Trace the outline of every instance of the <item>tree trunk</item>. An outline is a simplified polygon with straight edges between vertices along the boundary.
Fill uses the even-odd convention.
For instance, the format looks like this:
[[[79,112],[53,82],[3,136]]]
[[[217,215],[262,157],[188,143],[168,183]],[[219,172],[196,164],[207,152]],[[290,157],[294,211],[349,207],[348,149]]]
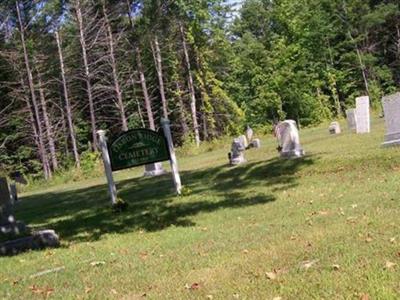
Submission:
[[[35,123],[37,127],[38,144],[39,152],[42,162],[44,174],[46,180],[52,177],[51,171],[50,171],[48,162],[47,157],[45,145],[43,139],[43,131],[39,112],[39,108],[37,103],[35,91],[33,81],[32,71],[30,65],[28,55],[25,41],[24,26],[23,26],[20,12],[19,3],[20,2],[16,1],[16,8],[17,12],[20,31],[21,45],[22,43],[24,58],[25,66],[28,79],[29,88],[33,107]]]
[[[168,104],[166,99],[165,92],[163,77],[162,64],[162,60],[161,53],[158,41],[157,35],[155,35],[154,40],[154,48],[152,44],[151,46],[155,62],[156,69],[159,83],[159,89],[162,102],[163,113],[163,117],[167,119],[168,119]]]
[[[186,120],[185,108],[184,103],[182,97],[182,92],[180,84],[178,80],[175,81],[176,88],[177,98],[178,96],[179,110],[180,120],[182,131],[183,137],[187,137],[186,136],[189,131],[189,129]]]
[[[185,34],[184,29],[182,24],[180,23],[179,25],[181,34],[184,53],[185,59],[188,75],[188,83],[191,100],[190,104],[192,119],[194,134],[196,145],[199,146],[200,144],[199,128],[197,118],[196,99],[194,86],[192,73],[191,70],[190,61],[187,47]]]
[[[74,126],[73,121],[73,117],[71,105],[66,80],[64,62],[63,55],[62,51],[60,38],[58,33],[56,30],[55,35],[58,49],[60,64],[62,81],[63,85],[64,98],[65,102],[66,114],[68,125],[69,132],[75,163],[78,168],[80,168],[80,158],[77,146],[76,135]]]
[[[140,78],[140,81],[144,98],[147,115],[149,124],[149,128],[152,130],[155,130],[155,124],[152,110],[151,106],[151,102],[150,98],[148,94],[147,86],[142,63],[141,58],[140,50],[138,46],[135,46],[137,65]]]
[[[84,66],[85,74],[85,79],[86,87],[88,98],[90,115],[92,136],[92,142],[93,140],[92,147],[95,152],[98,147],[96,120],[95,115],[94,107],[93,94],[91,82],[91,75],[88,62],[86,41],[84,33],[84,28],[82,15],[80,3],[80,0],[77,0],[75,4],[76,17],[78,22],[80,41]]]
[[[39,88],[39,92],[41,104],[42,111],[45,127],[47,139],[49,144],[50,156],[53,168],[53,170],[57,170],[58,168],[58,163],[57,159],[55,143],[54,139],[54,135],[51,123],[49,117],[47,109],[45,94],[41,78],[39,71],[37,71],[38,80]]]
[[[117,64],[115,56],[114,43],[114,39],[111,28],[106,9],[104,1],[103,2],[103,11],[108,38],[108,44],[110,59],[111,59],[112,75],[114,84],[114,88],[117,98],[117,106],[119,110],[121,119],[122,127],[123,132],[128,130],[128,125],[125,110],[125,108],[122,97],[122,91],[119,82],[117,67]]]

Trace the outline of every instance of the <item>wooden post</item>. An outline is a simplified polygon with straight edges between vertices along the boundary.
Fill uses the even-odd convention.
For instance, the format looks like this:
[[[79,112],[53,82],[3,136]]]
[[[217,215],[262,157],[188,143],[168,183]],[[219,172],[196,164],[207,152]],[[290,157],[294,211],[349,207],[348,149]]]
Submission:
[[[162,118],[161,123],[165,137],[166,137],[169,149],[170,155],[170,163],[174,182],[177,194],[180,195],[181,193],[182,186],[178,168],[178,165],[174,149],[172,137],[170,129],[170,122],[167,118]]]
[[[111,164],[106,140],[105,131],[103,130],[98,130],[97,133],[99,137],[99,145],[101,149],[105,172],[107,179],[109,192],[111,199],[112,205],[116,204],[117,200],[117,192],[112,173]]]

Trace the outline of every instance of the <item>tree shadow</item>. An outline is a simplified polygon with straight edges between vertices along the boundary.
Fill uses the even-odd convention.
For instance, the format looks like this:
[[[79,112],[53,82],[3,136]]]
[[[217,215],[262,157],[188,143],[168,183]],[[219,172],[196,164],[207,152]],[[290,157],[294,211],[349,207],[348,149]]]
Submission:
[[[55,192],[24,197],[17,208],[16,218],[35,228],[49,227],[55,230],[63,240],[79,242],[98,240],[106,233],[123,233],[137,230],[154,231],[159,231],[172,226],[194,226],[193,216],[203,213],[210,213],[223,209],[232,209],[270,203],[276,199],[273,194],[257,192],[257,185],[270,186],[272,192],[297,186],[296,174],[299,170],[314,163],[315,158],[306,157],[301,159],[289,160],[272,159],[264,162],[248,163],[234,168],[224,165],[201,170],[187,171],[181,173],[182,180],[187,190],[191,190],[190,195],[178,197],[174,194],[170,174],[154,178],[137,178],[120,181],[117,185],[119,196],[129,203],[128,210],[120,214],[113,213],[110,207],[106,184],[76,190]]]

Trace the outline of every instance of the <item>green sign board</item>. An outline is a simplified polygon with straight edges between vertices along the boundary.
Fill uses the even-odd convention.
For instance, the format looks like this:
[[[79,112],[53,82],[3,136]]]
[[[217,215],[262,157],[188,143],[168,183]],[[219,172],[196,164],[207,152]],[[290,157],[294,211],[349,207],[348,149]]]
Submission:
[[[162,133],[146,129],[134,129],[125,132],[116,137],[109,145],[109,151],[112,170],[115,171],[146,164],[169,160],[170,159],[170,155],[166,139]]]

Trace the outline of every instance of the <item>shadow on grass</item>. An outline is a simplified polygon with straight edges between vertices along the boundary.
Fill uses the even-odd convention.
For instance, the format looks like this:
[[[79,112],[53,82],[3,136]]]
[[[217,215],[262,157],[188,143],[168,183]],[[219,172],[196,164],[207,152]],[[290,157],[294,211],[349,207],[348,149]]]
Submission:
[[[234,168],[227,166],[219,166],[207,169],[182,172],[181,177],[185,186],[192,191],[190,195],[182,197],[176,197],[173,192],[170,175],[153,178],[136,178],[122,181],[117,184],[119,196],[129,203],[129,209],[120,215],[111,212],[106,184],[70,191],[55,192],[25,197],[17,210],[17,218],[36,228],[45,227],[54,229],[60,236],[62,240],[75,241],[90,241],[100,239],[103,234],[110,233],[120,233],[138,230],[159,231],[171,226],[195,226],[195,222],[190,218],[201,213],[210,213],[222,209],[229,209],[266,204],[275,200],[275,196],[271,194],[265,194],[257,192],[258,185],[270,186],[272,192],[297,186],[296,174],[300,169],[313,164],[315,159],[311,157],[306,157],[302,159],[290,160],[273,159],[265,162],[248,163]]]

